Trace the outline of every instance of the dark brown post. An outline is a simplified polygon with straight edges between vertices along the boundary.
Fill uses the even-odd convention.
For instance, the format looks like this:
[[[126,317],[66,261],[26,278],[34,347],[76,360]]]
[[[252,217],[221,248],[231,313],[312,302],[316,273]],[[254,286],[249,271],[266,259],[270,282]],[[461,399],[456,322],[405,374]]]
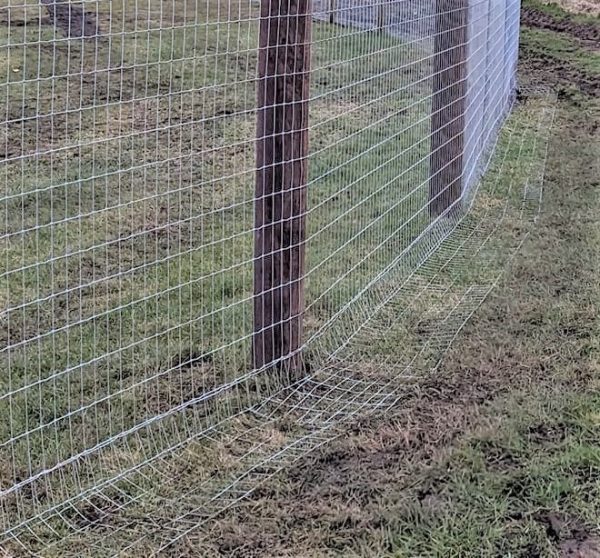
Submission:
[[[434,44],[433,75],[432,130],[429,191],[430,199],[430,215],[435,216],[441,215],[460,198],[463,179],[463,160],[465,144],[465,116],[467,100],[468,13],[469,9],[468,0],[436,0],[436,24]]]
[[[337,7],[336,4],[337,4],[336,0],[329,0],[329,22],[330,24],[334,24],[336,20],[335,16]]]
[[[254,317],[253,364],[257,369],[276,361],[288,368],[299,369],[304,305],[303,277],[305,270],[305,229],[308,140],[308,110],[311,30],[311,0],[261,0],[261,11],[258,66],[258,109],[256,155],[257,168],[255,192],[254,291]]]

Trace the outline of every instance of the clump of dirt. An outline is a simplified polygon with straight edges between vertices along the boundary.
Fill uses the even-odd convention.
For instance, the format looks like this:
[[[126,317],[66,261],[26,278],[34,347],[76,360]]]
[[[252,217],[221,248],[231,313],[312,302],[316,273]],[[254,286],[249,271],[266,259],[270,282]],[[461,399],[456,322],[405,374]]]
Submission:
[[[587,538],[583,540],[572,540],[564,541],[560,546],[560,552],[561,558],[600,558],[600,541],[597,539],[591,538]]]
[[[575,21],[569,17],[557,19],[550,14],[534,8],[529,7],[522,10],[522,23],[530,27],[549,30],[557,32],[566,33],[577,39],[585,41],[589,41],[595,44],[600,40],[600,26],[590,23],[583,23]]]
[[[542,81],[550,85],[571,88],[575,86],[582,92],[588,95],[597,96],[600,92],[600,75],[587,73],[584,69],[573,66],[546,53],[528,49],[526,42],[521,49],[521,65],[525,72],[521,72],[534,81]],[[574,39],[581,45],[597,50],[600,43],[600,26],[592,22],[577,22],[568,15],[562,18],[555,17],[538,9],[528,7],[522,9],[522,23],[533,29],[542,29],[565,34]]]
[[[92,495],[77,505],[69,507],[62,514],[80,528],[101,527],[106,522],[117,512],[120,506],[126,501],[126,497],[120,492],[112,491],[110,495],[98,493]]]
[[[568,431],[568,426],[564,424],[538,424],[528,426],[528,436],[531,441],[538,444],[556,444],[561,442],[566,438]]]
[[[553,540],[557,545],[561,558],[600,558],[600,539],[590,534],[588,530],[577,520],[558,513],[549,513],[540,515],[535,519],[546,527],[546,532],[550,540]]]

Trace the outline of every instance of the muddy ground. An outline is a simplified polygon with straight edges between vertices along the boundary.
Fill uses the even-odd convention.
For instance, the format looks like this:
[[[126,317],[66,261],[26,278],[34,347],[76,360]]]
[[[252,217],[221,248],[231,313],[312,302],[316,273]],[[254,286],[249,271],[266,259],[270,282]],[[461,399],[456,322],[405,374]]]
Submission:
[[[557,18],[556,16],[536,7],[526,7],[522,10],[521,19],[523,25],[540,29],[546,29],[562,33],[566,33],[576,40],[585,41],[598,45],[598,41],[600,41],[600,25],[592,21],[585,23],[573,19],[569,17]]]
[[[89,37],[97,35],[100,30],[93,13],[85,10],[83,4],[72,3],[61,0],[41,0],[41,2],[46,8],[49,18],[49,23],[54,25],[64,36],[73,38],[80,37]]]

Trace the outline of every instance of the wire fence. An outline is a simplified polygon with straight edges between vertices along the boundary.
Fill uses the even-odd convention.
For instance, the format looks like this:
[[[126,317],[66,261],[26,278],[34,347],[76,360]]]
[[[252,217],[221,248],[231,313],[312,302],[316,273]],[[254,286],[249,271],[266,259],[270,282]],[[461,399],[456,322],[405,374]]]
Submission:
[[[171,517],[170,544],[206,515],[227,506],[195,503],[195,515],[185,515],[176,494],[165,495],[174,470],[192,462],[199,486],[217,471],[265,474],[244,460],[259,447],[268,452],[277,445],[265,422],[286,402],[295,412],[310,407],[323,417],[347,395],[361,390],[357,370],[347,364],[335,369],[336,393],[315,384],[301,396],[285,390],[318,372],[331,371],[332,359],[362,332],[371,308],[381,308],[397,284],[415,280],[468,213],[515,97],[520,0],[222,0],[83,0],[6,0],[0,8],[0,239],[0,531],[23,552],[42,552],[71,537],[75,549],[98,523],[104,538],[123,531],[123,553],[157,529],[150,514],[120,523],[119,516],[128,507],[162,500]],[[420,315],[414,299],[394,308],[391,322]],[[381,406],[398,398],[370,392],[354,406]],[[102,536],[90,556],[112,555]],[[114,530],[101,523],[110,516]],[[226,444],[230,461],[221,459]],[[313,420],[318,432],[325,423]]]

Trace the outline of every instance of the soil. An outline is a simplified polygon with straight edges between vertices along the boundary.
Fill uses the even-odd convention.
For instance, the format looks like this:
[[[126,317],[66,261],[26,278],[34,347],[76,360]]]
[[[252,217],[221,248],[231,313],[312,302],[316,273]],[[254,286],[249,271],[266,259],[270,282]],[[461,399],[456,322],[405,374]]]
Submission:
[[[545,29],[557,32],[566,33],[579,40],[592,42],[598,46],[598,41],[600,41],[600,26],[593,23],[583,23],[575,21],[571,18],[564,18],[558,19],[549,14],[537,9],[528,7],[522,10],[521,20],[524,25],[541,29]]]
[[[544,75],[544,81],[550,85],[561,87],[570,88],[574,86],[583,93],[593,96],[600,94],[600,76],[596,75],[590,75],[581,69],[566,65],[561,61],[551,56],[524,52],[521,58],[522,68],[527,77],[533,81],[537,81],[540,76]],[[559,87],[559,94],[566,94]]]
[[[600,539],[590,534],[587,530],[580,522],[573,518],[556,513],[541,514],[536,518],[538,522],[545,526],[548,537],[557,543],[558,549],[560,554],[560,558],[600,558]]]
[[[50,20],[65,36],[70,38],[85,37],[91,37],[99,34],[99,28],[96,20],[94,14],[85,11],[81,6],[69,2],[65,0],[40,0],[46,7]]]
[[[94,13],[86,11],[79,5],[67,1],[69,0],[40,0],[47,10],[48,17],[37,18],[17,19],[11,16],[10,10],[0,19],[0,25],[8,26],[13,28],[26,26],[30,27],[36,24],[40,25],[54,25],[60,32],[64,36],[70,38],[83,38],[98,37],[101,33],[101,28],[97,21]],[[52,48],[57,48],[54,44]]]
[[[561,558],[600,558],[600,541],[597,539],[591,538],[587,538],[583,540],[575,540],[575,539],[564,541],[560,546]]]
[[[600,74],[591,74],[582,69],[567,64],[546,53],[532,52],[526,48],[522,48],[520,57],[521,73],[532,82],[543,81],[558,88],[561,95],[561,87],[570,89],[574,86],[586,95],[597,96],[600,92]],[[594,50],[600,49],[600,26],[593,23],[581,23],[570,17],[558,18],[534,8],[523,8],[522,13],[522,24],[534,29],[543,29],[566,34],[579,41],[582,46],[590,47]]]

